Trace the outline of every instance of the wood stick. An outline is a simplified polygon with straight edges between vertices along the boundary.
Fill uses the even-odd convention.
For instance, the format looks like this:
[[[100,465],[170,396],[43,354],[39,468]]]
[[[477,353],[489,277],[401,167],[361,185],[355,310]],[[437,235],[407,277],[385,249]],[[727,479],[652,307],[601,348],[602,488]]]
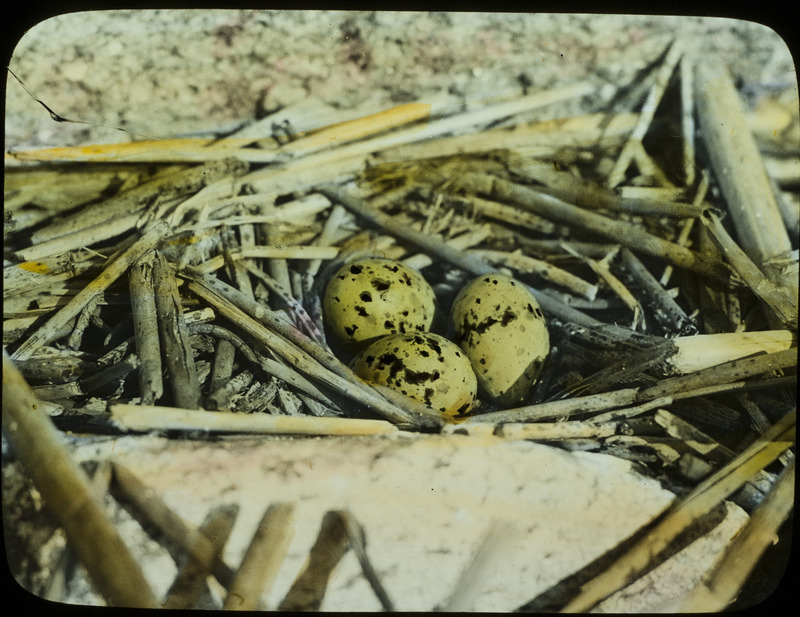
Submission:
[[[249,335],[282,357],[291,365],[343,395],[356,401],[393,422],[415,425],[430,425],[431,417],[415,414],[411,406],[401,408],[390,403],[362,380],[332,354],[295,329],[275,318],[272,313],[259,304],[250,302],[241,293],[220,281],[195,271],[187,271],[184,275],[190,278],[189,289],[217,308],[220,313],[233,321]],[[241,308],[246,306],[247,314]],[[255,316],[258,321],[249,315]]]
[[[587,612],[599,602],[646,572],[654,556],[663,551],[693,522],[709,512],[755,474],[791,447],[794,441],[795,412],[788,414],[734,460],[698,485],[685,497],[677,502],[655,528],[644,538],[633,546],[602,573],[582,586],[581,591],[562,610],[567,613]]]
[[[93,205],[85,207],[78,212],[32,233],[32,243],[36,244],[52,240],[58,237],[74,233],[141,210],[146,207],[153,207],[159,203],[181,196],[197,192],[201,188],[219,179],[245,174],[248,165],[234,159],[227,159],[160,176],[142,185]]]
[[[699,255],[688,249],[649,233],[642,229],[639,225],[608,217],[576,207],[561,200],[528,187],[510,182],[490,175],[466,174],[454,181],[454,186],[470,192],[484,193],[490,196],[515,203],[539,215],[610,239],[634,251],[661,258],[672,264],[726,283],[729,279],[729,272],[721,262]]]
[[[153,269],[155,254],[151,252],[141,258],[132,266],[129,278],[129,290],[137,354],[140,360],[139,375],[140,396],[143,404],[151,404],[160,399],[163,393],[163,385],[161,355],[155,299],[155,290],[153,278]]]
[[[734,601],[751,573],[756,567],[765,550],[774,543],[777,532],[794,507],[795,461],[793,457],[787,468],[783,471],[766,497],[753,513],[743,532],[733,539],[721,563],[717,565],[710,580],[701,582],[683,601],[678,609],[679,612],[693,613],[700,612],[709,613],[722,611]]]
[[[349,538],[350,544],[354,551],[358,559],[365,577],[373,590],[382,606],[384,611],[394,611],[394,605],[382,584],[370,560],[366,550],[366,535],[364,527],[357,520],[349,510],[344,510],[339,513],[343,517]]]
[[[273,585],[295,532],[296,505],[293,501],[272,505],[267,509],[259,525],[230,586],[222,610],[254,610],[258,608],[262,594],[268,594]]]
[[[329,511],[324,515],[318,535],[305,562],[286,595],[278,607],[278,611],[319,611],[332,573],[349,548],[349,539],[345,522],[338,511]]]
[[[694,69],[692,61],[684,55],[681,59],[679,64],[680,78],[681,121],[684,185],[690,187],[694,185],[695,177],[695,156],[694,143],[696,132],[695,122],[694,87]]]
[[[110,406],[111,420],[125,430],[134,431],[205,431],[215,433],[247,433],[281,435],[373,435],[397,432],[397,427],[390,423],[382,420],[330,417],[302,416],[277,416],[265,414],[255,414],[235,413],[220,411],[212,412],[199,409],[188,409],[158,406],[145,406],[125,404],[115,404]]]
[[[120,277],[125,271],[143,255],[156,246],[167,233],[167,225],[159,220],[147,228],[144,233],[132,246],[116,259],[111,262],[102,272],[76,295],[45,324],[18,348],[13,355],[14,359],[24,360],[32,356],[35,351],[45,344],[51,341],[60,330],[85,307],[92,298],[101,293]]]
[[[190,409],[199,407],[201,395],[194,358],[183,313],[182,302],[175,277],[170,267],[161,253],[156,252],[153,268],[153,283],[155,294],[155,304],[161,341],[164,347],[164,355],[174,402],[176,406]]]
[[[196,608],[214,608],[210,607],[198,606],[198,599],[207,589],[206,578],[211,572],[202,563],[190,556],[179,571],[162,604],[163,608],[170,609],[186,610]],[[221,560],[223,551],[234,525],[238,511],[238,506],[232,505],[218,507],[212,510],[204,524],[200,528],[200,532],[212,543],[216,550],[215,559]]]
[[[677,350],[666,360],[665,369],[668,373],[691,373],[733,360],[760,353],[771,353],[789,349],[796,344],[796,335],[789,330],[772,330],[770,331],[761,331],[700,335],[680,337],[673,340]]]
[[[172,540],[179,544],[188,554],[208,571],[225,587],[229,586],[233,578],[233,572],[222,559],[215,545],[197,528],[171,510],[159,496],[126,467],[117,462],[112,462],[112,478],[111,491],[118,500],[128,502],[150,523]]]
[[[697,327],[689,318],[684,311],[666,291],[650,272],[629,249],[625,248],[621,251],[622,264],[628,274],[628,284],[635,282],[647,298],[647,304],[652,308],[651,313],[655,319],[661,322],[663,327],[669,332],[682,336],[689,336],[697,333]]]
[[[780,322],[784,327],[796,330],[798,317],[797,296],[791,297],[792,288],[775,282],[775,277],[769,277],[765,267],[764,274],[728,234],[717,215],[712,211],[708,211],[701,219],[722,253],[756,296],[766,303]]]
[[[792,248],[772,187],[757,146],[748,128],[737,92],[727,71],[708,63],[698,62],[695,67],[695,84],[699,124],[714,171],[731,214],[742,248],[759,268],[764,268],[767,278],[778,287],[789,289],[796,303],[798,284],[796,277],[786,277],[778,270],[765,265],[770,259],[788,256]]]
[[[622,180],[626,171],[632,160],[635,152],[641,145],[643,139],[652,121],[659,103],[663,96],[675,67],[683,54],[683,44],[678,40],[672,42],[669,50],[656,76],[655,82],[648,94],[636,125],[628,141],[625,145],[607,179],[607,185],[612,188],[618,185]]]
[[[3,357],[3,410],[2,419],[4,432],[12,442],[21,461],[50,510],[64,530],[69,545],[87,571],[98,592],[111,606],[157,608],[157,601],[139,566],[124,543],[119,533],[105,515],[102,503],[94,493],[85,475],[70,457],[63,443],[62,437],[45,414],[40,402],[4,352]]]

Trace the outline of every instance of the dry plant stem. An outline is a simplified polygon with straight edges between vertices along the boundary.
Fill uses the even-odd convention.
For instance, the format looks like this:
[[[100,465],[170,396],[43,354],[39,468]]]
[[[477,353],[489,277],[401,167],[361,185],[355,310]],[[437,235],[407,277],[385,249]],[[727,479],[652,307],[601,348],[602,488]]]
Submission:
[[[171,510],[156,493],[141,481],[135,474],[119,463],[113,461],[112,466],[113,473],[112,492],[118,500],[129,502],[143,517],[168,537],[177,543],[194,559],[215,576],[223,587],[229,586],[233,578],[233,572],[222,560],[213,542],[206,537],[201,531]]]
[[[653,309],[653,314],[655,318],[663,323],[671,333],[685,336],[697,333],[697,328],[682,309],[634,254],[629,249],[621,249],[622,264],[629,274],[632,280],[636,282],[648,300]]]
[[[329,511],[324,515],[320,530],[305,562],[286,595],[278,607],[278,611],[319,611],[322,604],[329,580],[335,568],[349,549],[349,539],[345,522],[338,511]]]
[[[167,234],[168,227],[162,222],[157,222],[145,230],[144,234],[132,246],[116,259],[111,262],[102,272],[76,295],[45,324],[18,348],[12,357],[21,360],[29,358],[38,349],[52,340],[58,332],[86,306],[90,300],[105,290],[123,274],[134,263],[143,255],[155,247]]]
[[[721,563],[718,564],[711,578],[694,589],[678,608],[679,612],[720,612],[736,599],[747,578],[756,566],[764,551],[772,544],[780,526],[790,513],[794,504],[795,461],[793,458],[787,468],[781,474],[768,494],[752,515],[743,532],[734,539]]]
[[[370,560],[366,551],[366,534],[364,528],[349,510],[345,510],[340,512],[345,524],[350,543],[358,559],[365,577],[373,590],[382,606],[383,610],[391,612],[395,610],[394,605],[382,584]]]
[[[143,404],[152,404],[163,395],[163,385],[161,355],[155,300],[155,291],[153,279],[153,266],[155,254],[151,252],[141,258],[132,266],[129,277],[129,290],[137,354],[140,360],[139,377],[140,396]]]
[[[267,509],[243,558],[239,568],[228,590],[228,594],[223,605],[223,610],[257,610],[261,594],[268,594],[273,585],[295,532],[296,504],[291,502],[270,505]]]
[[[97,204],[85,207],[81,211],[52,224],[32,234],[32,243],[36,244],[101,224],[124,215],[128,215],[160,202],[197,192],[204,186],[223,178],[241,175],[247,170],[247,164],[233,159],[222,160],[165,175]]]
[[[676,400],[725,391],[735,391],[747,387],[747,378],[757,376],[769,371],[786,369],[797,365],[797,353],[795,348],[732,361],[687,375],[663,380],[650,388],[624,388],[604,393],[547,402],[534,405],[483,414],[466,419],[463,423],[483,422],[496,423],[553,420],[570,416],[601,412],[662,398],[670,398]]]
[[[170,609],[186,610],[196,608],[197,600],[207,588],[206,578],[211,572],[201,563],[190,556],[178,573],[163,603],[163,608]],[[200,528],[200,532],[213,544],[216,550],[216,559],[221,560],[223,550],[233,528],[238,511],[238,506],[223,506],[212,511],[207,520]]]
[[[792,412],[784,417],[730,463],[699,484],[692,492],[672,506],[661,521],[640,541],[634,545],[602,573],[582,586],[580,593],[563,608],[563,612],[571,613],[588,611],[602,600],[642,575],[652,567],[653,558],[663,551],[692,523],[711,511],[755,474],[776,459],[794,443],[795,418],[796,414]]]
[[[225,393],[226,385],[231,381],[234,365],[235,348],[233,343],[223,339],[218,342],[215,352],[213,365],[210,379],[209,394],[206,400],[210,404],[214,404],[212,408],[217,409],[224,409],[222,403],[229,398]]]
[[[442,259],[476,276],[496,272],[496,268],[477,255],[467,253],[447,244],[437,236],[421,233],[410,227],[400,225],[390,216],[368,205],[352,191],[331,186],[327,186],[319,190],[333,202],[340,203],[349,210],[373,225],[385,230],[391,234],[415,245],[432,256]],[[553,297],[541,292],[531,289],[545,312],[567,322],[571,322],[588,327],[599,326],[600,322],[566,305]]]
[[[490,175],[466,174],[454,182],[455,187],[471,192],[482,193],[501,200],[518,204],[526,209],[546,218],[610,239],[634,251],[661,258],[674,265],[726,283],[730,277],[728,271],[721,262],[698,254],[688,249],[649,233],[636,224],[603,216],[594,212],[584,210],[561,200],[528,187],[510,182]]]
[[[201,394],[193,354],[183,313],[183,306],[174,273],[164,257],[156,251],[153,267],[153,282],[155,293],[155,303],[161,340],[164,350],[164,355],[174,401],[177,406],[187,408],[196,408],[200,406]]]
[[[655,82],[648,94],[636,125],[628,141],[625,145],[607,179],[607,185],[612,188],[620,184],[624,176],[652,121],[659,103],[663,96],[675,67],[683,54],[683,44],[679,41],[673,41],[662,65],[658,71]]]
[[[775,277],[770,277],[767,272],[762,272],[728,234],[717,215],[709,210],[701,220],[710,232],[712,237],[722,253],[756,296],[766,303],[784,327],[789,329],[796,330],[798,317],[797,306],[797,294],[792,298],[787,292],[791,293],[791,288],[775,282]]]
[[[367,384],[361,380],[332,354],[288,324],[279,320],[269,311],[259,304],[250,302],[238,291],[218,280],[196,271],[186,271],[185,276],[190,279],[189,288],[216,308],[221,315],[229,319],[250,336],[286,360],[292,366],[336,391],[394,422],[412,425],[429,424],[432,418],[419,415],[390,403]]]
[[[102,502],[95,495],[88,479],[70,457],[62,442],[61,436],[44,412],[41,404],[16,368],[4,352],[3,365],[2,419],[4,432],[14,445],[19,458],[48,507],[64,530],[68,544],[87,571],[97,591],[111,606],[157,608],[158,604],[138,564],[133,558],[118,532],[104,514]]]
[[[689,373],[714,366],[728,361],[759,353],[770,353],[788,349],[796,344],[796,335],[788,330],[725,333],[679,337],[672,340],[677,350],[666,361],[664,369],[668,372],[679,373]]]
[[[598,290],[597,286],[589,283],[565,270],[544,261],[525,255],[518,251],[512,253],[490,250],[478,250],[470,252],[480,256],[492,263],[501,265],[523,273],[535,275],[554,284],[565,288],[573,293],[584,297],[590,300],[594,300]]]
[[[693,62],[686,56],[682,56],[679,67],[680,75],[681,121],[683,148],[683,169],[684,173],[683,184],[688,187],[694,186],[695,177],[695,156],[694,143],[696,132],[695,124]]]
[[[707,172],[703,171],[697,192],[692,202],[694,206],[700,207],[704,202],[709,186],[709,177]],[[676,243],[681,246],[689,246],[689,237],[696,219],[689,219],[682,222],[680,226],[680,231]],[[673,266],[669,264],[665,267],[660,280],[661,285],[666,287],[672,274]]]
[[[695,67],[695,83],[699,123],[714,172],[726,201],[743,250],[778,288],[787,288],[795,302],[798,294],[797,278],[783,276],[778,269],[768,268],[766,264],[770,259],[788,256],[792,248],[773,189],[757,146],[747,124],[737,92],[727,71],[699,61]]]

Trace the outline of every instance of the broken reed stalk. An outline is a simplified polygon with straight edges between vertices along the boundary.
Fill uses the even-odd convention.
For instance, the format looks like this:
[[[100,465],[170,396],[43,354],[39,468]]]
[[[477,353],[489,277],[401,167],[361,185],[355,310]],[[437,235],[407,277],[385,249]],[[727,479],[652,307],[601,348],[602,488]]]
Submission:
[[[669,263],[707,277],[724,282],[729,282],[729,272],[722,262],[696,253],[684,247],[647,232],[640,226],[633,223],[604,216],[595,212],[585,210],[532,188],[511,182],[492,175],[478,174],[466,174],[454,181],[453,188],[472,193],[484,194],[493,198],[514,203],[542,217],[608,238],[634,251],[663,259]]]
[[[199,407],[201,398],[200,387],[184,315],[183,306],[174,273],[162,254],[157,250],[153,265],[153,284],[160,337],[164,350],[164,355],[175,406],[191,409]]]
[[[789,294],[796,304],[798,295],[798,282],[796,276],[787,275],[769,265],[771,259],[788,257],[792,247],[772,186],[757,145],[749,128],[735,87],[727,70],[698,61],[695,66],[696,105],[700,127],[712,167],[726,202],[742,248],[775,286],[790,290]]]
[[[270,505],[262,518],[230,586],[222,610],[257,610],[261,596],[271,590],[295,532],[296,504],[291,502]]]
[[[207,588],[206,578],[211,572],[199,561],[189,556],[175,578],[162,604],[163,608],[169,609],[186,610],[197,608],[197,600]],[[234,525],[238,512],[238,505],[228,505],[216,508],[211,511],[206,521],[200,528],[200,532],[212,543],[216,550],[216,559],[221,560],[223,551]]]
[[[394,236],[411,243],[431,255],[444,260],[463,270],[477,276],[496,272],[498,270],[477,254],[468,253],[446,243],[438,236],[417,231],[410,227],[401,225],[390,216],[365,203],[353,188],[345,189],[333,186],[327,186],[317,189],[334,203],[339,203],[371,225],[379,227]],[[545,292],[539,292],[529,287],[536,297],[544,312],[566,322],[571,322],[588,327],[601,326],[601,322],[572,308]]]
[[[784,350],[731,361],[686,375],[665,379],[653,386],[645,388],[624,388],[603,393],[546,402],[533,405],[487,413],[466,418],[464,424],[486,422],[490,423],[544,421],[617,409],[662,398],[682,399],[705,395],[715,392],[740,390],[748,385],[747,379],[772,371],[786,369],[797,365],[797,349],[792,348]]]
[[[155,254],[150,252],[132,265],[129,278],[129,289],[131,309],[137,354],[140,360],[139,375],[140,396],[143,404],[152,404],[162,396],[163,390],[161,351],[158,330],[153,273]]]
[[[88,284],[40,328],[18,347],[11,357],[16,360],[24,360],[31,357],[35,351],[55,338],[62,328],[73,318],[77,316],[90,300],[105,290],[121,276],[142,256],[155,247],[168,233],[168,228],[165,222],[157,221],[146,228],[142,236],[122,254],[111,262],[97,277]]]
[[[730,264],[753,292],[758,297],[767,305],[785,328],[796,330],[798,315],[796,286],[794,298],[790,297],[791,289],[782,282],[776,283],[775,277],[766,272],[766,264],[762,265],[764,272],[758,267],[728,234],[718,216],[713,211],[709,211],[700,219],[710,232],[712,238]]]
[[[735,599],[766,549],[774,543],[778,530],[789,515],[794,506],[795,462],[793,457],[762,502],[753,513],[743,532],[736,537],[709,579],[702,582],[685,598],[678,608],[679,612],[721,612]]]
[[[370,560],[366,550],[366,533],[364,527],[354,516],[348,509],[340,512],[345,524],[350,544],[360,563],[364,576],[381,604],[384,611],[391,612],[395,611],[394,604],[382,584]]]
[[[654,557],[666,549],[692,523],[711,511],[755,474],[775,460],[794,443],[796,412],[791,412],[785,416],[727,465],[700,483],[686,496],[673,505],[660,522],[643,538],[620,557],[603,572],[583,585],[580,591],[561,611],[566,613],[587,612],[608,596],[640,577],[650,569]]]
[[[304,415],[295,416],[262,414],[249,414],[220,411],[212,412],[200,409],[192,409],[158,406],[147,406],[124,404],[112,404],[110,408],[112,422],[128,431],[203,431],[213,433],[245,433],[279,435],[371,435],[393,433],[398,430],[396,426],[383,420],[331,417],[320,417]]]
[[[324,515],[319,532],[306,560],[286,595],[277,608],[280,611],[319,611],[324,598],[329,580],[334,570],[349,549],[349,539],[346,524],[340,512],[336,511],[328,511]]]
[[[228,588],[233,578],[233,571],[224,563],[213,542],[198,529],[171,510],[158,495],[129,470],[117,462],[112,462],[112,482],[110,488],[113,495],[120,501],[129,502],[141,516],[172,540],[182,547],[188,554],[208,571],[212,573],[222,586]]]
[[[124,215],[129,215],[148,207],[154,207],[165,201],[197,192],[204,186],[221,179],[238,176],[246,172],[248,165],[235,159],[226,159],[159,176],[155,179],[123,192],[99,203],[84,207],[79,211],[34,232],[31,238],[32,244],[37,244],[103,224]]]
[[[13,444],[19,458],[50,511],[64,530],[68,545],[86,569],[97,591],[112,607],[158,608],[158,603],[139,565],[134,559],[117,530],[105,515],[103,505],[93,491],[88,479],[69,455],[62,441],[62,435],[54,426],[43,410],[41,403],[4,352],[3,358],[2,428]]]

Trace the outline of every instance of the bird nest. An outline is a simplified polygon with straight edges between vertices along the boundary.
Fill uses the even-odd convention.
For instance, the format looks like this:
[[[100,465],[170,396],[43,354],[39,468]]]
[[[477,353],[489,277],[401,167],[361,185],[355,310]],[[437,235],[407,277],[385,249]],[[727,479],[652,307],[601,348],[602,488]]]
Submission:
[[[47,423],[70,435],[162,435],[170,439],[214,441],[225,435],[370,436],[402,433],[541,442],[564,450],[603,453],[634,462],[678,496],[670,508],[608,552],[520,606],[523,610],[588,610],[705,531],[727,499],[777,527],[791,509],[796,383],[797,239],[791,236],[728,74],[687,57],[676,42],[635,82],[573,116],[537,121],[537,110],[596,93],[585,81],[437,116],[427,104],[413,103],[301,133],[266,123],[229,135],[14,152],[6,155],[4,306],[4,428],[16,454],[55,513],[65,496],[51,482],[90,492],[65,461],[36,456],[42,447],[63,448]],[[518,404],[502,405],[481,390],[469,412],[450,418],[384,384],[367,382],[352,371],[349,355],[333,345],[321,305],[328,277],[339,265],[362,255],[387,257],[421,272],[437,297],[439,335],[454,338],[446,317],[457,293],[470,279],[495,272],[511,276],[534,294],[546,318],[551,347],[537,380]],[[266,510],[238,569],[227,564],[209,538],[227,536],[237,515],[224,507],[201,528],[183,522],[124,465],[114,462],[106,489],[190,555],[163,602],[172,607],[193,607],[209,572],[223,588],[223,607],[254,607],[285,556],[294,503],[274,503]],[[319,609],[331,570],[351,547],[383,609],[394,605],[369,557],[364,526],[347,509],[328,512],[306,562],[279,607]],[[142,577],[110,528],[93,529],[94,541],[76,534],[84,523],[67,514],[60,520],[102,598],[114,605],[151,605],[159,601],[141,585],[132,597],[129,582]],[[733,598],[769,539],[746,530],[712,577],[688,596],[682,610],[719,610]]]

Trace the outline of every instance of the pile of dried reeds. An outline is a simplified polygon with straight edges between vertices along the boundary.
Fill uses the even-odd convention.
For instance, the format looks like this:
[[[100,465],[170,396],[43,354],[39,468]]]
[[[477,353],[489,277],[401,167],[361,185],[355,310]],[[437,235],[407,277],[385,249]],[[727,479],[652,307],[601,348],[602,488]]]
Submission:
[[[564,448],[604,452],[642,462],[682,496],[670,511],[616,550],[522,608],[587,610],[689,542],[729,497],[752,513],[753,523],[736,543],[715,577],[685,603],[684,610],[717,610],[728,604],[792,506],[797,320],[797,212],[770,178],[728,74],[685,57],[675,43],[649,75],[582,116],[535,122],[537,108],[595,94],[587,82],[435,118],[426,104],[413,104],[302,134],[265,138],[261,125],[222,139],[172,139],[115,145],[16,152],[6,155],[4,306],[4,384],[4,425],[22,457],[39,449],[44,429],[25,422],[33,407],[46,411],[60,428],[83,432],[150,431],[193,433],[373,434],[404,429],[541,440]],[[548,318],[553,348],[541,381],[528,405],[498,410],[483,400],[468,419],[449,425],[393,391],[362,382],[326,344],[319,300],[327,264],[361,253],[385,254],[420,269],[436,288],[444,309],[467,277],[504,270],[530,285]],[[212,572],[233,598],[259,596],[266,579],[239,586],[251,567],[267,578],[275,563],[252,566],[249,551],[236,577],[213,559],[203,528],[175,532],[200,572]],[[329,547],[360,546],[353,521],[338,512],[323,524],[318,567],[327,572]],[[280,546],[291,504],[266,512],[261,542]],[[27,457],[37,483],[47,485],[55,472],[34,455]],[[133,603],[108,581],[97,584],[111,603]],[[116,484],[133,500],[124,470],[115,469]],[[792,154],[793,144],[776,140],[769,147]],[[230,527],[230,512],[207,523]],[[76,499],[45,490],[45,499]],[[322,575],[310,596],[325,593]],[[93,545],[85,559],[98,560]]]

